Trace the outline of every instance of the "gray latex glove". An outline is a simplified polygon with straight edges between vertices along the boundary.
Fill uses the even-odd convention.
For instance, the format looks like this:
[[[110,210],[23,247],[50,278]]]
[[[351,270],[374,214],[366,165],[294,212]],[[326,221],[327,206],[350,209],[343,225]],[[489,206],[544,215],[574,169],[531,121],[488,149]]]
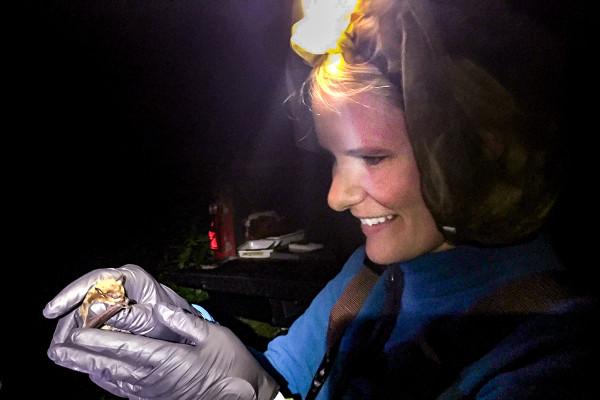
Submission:
[[[189,344],[173,343],[131,334],[93,329],[75,329],[65,343],[52,345],[48,352],[49,357],[57,364],[75,370],[87,373],[94,382],[115,395],[135,399],[192,399],[201,400],[246,399],[272,400],[278,392],[278,384],[258,363],[244,345],[228,328],[212,323],[171,305],[159,303],[154,308],[155,320],[185,338]]]
[[[52,300],[45,306],[43,313],[46,318],[54,318],[63,316],[58,323],[52,340],[52,344],[63,342],[72,330],[80,326],[80,322],[77,309],[90,287],[98,280],[111,277],[115,279],[125,275],[125,285],[126,294],[129,299],[134,300],[136,304],[118,313],[107,322],[110,326],[137,334],[171,341],[184,342],[183,338],[155,321],[152,311],[152,307],[159,302],[175,305],[196,314],[196,312],[188,302],[169,288],[156,281],[148,272],[136,265],[129,264],[118,268],[112,268],[98,269],[90,272],[77,279],[66,287]],[[93,309],[89,312],[93,313]]]

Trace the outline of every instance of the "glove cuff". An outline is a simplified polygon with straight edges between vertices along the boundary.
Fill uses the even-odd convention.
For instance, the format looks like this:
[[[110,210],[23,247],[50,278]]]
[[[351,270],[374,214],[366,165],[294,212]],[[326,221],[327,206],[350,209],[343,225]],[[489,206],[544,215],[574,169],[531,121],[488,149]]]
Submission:
[[[263,376],[263,380],[259,386],[258,395],[258,400],[273,400],[279,397],[276,397],[281,394],[279,391],[279,384],[265,371]]]

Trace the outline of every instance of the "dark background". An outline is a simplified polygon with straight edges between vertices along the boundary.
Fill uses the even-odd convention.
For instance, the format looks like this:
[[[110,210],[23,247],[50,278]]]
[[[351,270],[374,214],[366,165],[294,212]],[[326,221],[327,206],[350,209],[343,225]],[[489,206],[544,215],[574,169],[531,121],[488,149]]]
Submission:
[[[33,392],[41,388],[48,397],[99,398],[101,394],[85,375],[54,366],[45,354],[56,322],[43,319],[42,309],[65,285],[91,269],[134,263],[155,272],[173,247],[182,244],[191,228],[208,229],[208,203],[223,189],[233,194],[237,226],[249,212],[274,210],[290,218],[295,226],[307,229],[312,240],[326,243],[342,259],[360,242],[359,228],[349,217],[328,211],[325,200],[329,174],[326,159],[297,148],[295,131],[283,104],[290,91],[290,78],[298,84],[308,70],[288,49],[293,1],[192,0],[80,1],[53,0],[26,4],[25,21],[18,27],[13,56],[14,74],[8,76],[15,107],[7,113],[12,123],[5,164],[11,206],[5,209],[11,222],[8,250],[11,256],[4,269],[20,283],[11,287],[24,304],[12,319],[2,321],[3,330],[14,336],[15,354],[3,359],[0,397]],[[26,331],[30,339],[19,338]]]
[[[42,318],[42,307],[66,284],[90,269],[134,263],[156,270],[166,250],[176,244],[192,226],[206,227],[208,201],[222,187],[235,193],[237,219],[251,212],[273,209],[292,218],[294,223],[307,229],[311,238],[325,243],[342,259],[359,243],[358,227],[345,216],[328,211],[325,202],[328,174],[324,160],[295,146],[295,131],[282,105],[290,89],[285,80],[293,78],[297,84],[305,71],[288,47],[292,8],[291,0],[55,1],[26,3],[9,49],[11,71],[6,74],[10,106],[5,107],[4,186],[7,242],[4,273],[11,312],[2,321],[4,347],[2,361],[0,398],[42,390],[47,397],[101,397],[84,375],[56,367],[45,356],[55,323]],[[591,76],[584,7],[572,2],[555,12],[556,29],[564,30],[569,43],[562,125],[568,181],[548,228],[559,252],[568,265],[583,276],[593,277],[589,254],[596,237],[586,229],[595,227],[592,189],[596,180],[593,153],[592,102],[585,102]]]

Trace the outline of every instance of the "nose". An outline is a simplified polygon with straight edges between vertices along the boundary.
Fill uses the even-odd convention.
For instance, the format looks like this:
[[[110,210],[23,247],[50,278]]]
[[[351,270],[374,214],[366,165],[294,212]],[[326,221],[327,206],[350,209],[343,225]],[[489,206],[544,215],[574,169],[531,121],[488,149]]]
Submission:
[[[344,211],[361,202],[365,196],[365,192],[360,184],[360,179],[350,169],[334,167],[332,174],[332,179],[327,199],[329,207],[336,211]]]

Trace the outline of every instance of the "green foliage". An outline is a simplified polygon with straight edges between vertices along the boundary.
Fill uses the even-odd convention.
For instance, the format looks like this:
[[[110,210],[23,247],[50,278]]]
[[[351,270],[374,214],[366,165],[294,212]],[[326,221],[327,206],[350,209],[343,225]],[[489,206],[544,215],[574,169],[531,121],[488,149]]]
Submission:
[[[208,299],[209,297],[208,293],[202,290],[183,286],[177,285],[169,281],[168,286],[172,289],[178,294],[188,301],[189,303],[200,304]]]
[[[239,317],[237,319],[246,324],[258,335],[267,339],[271,339],[279,335],[283,331],[281,328],[275,327],[265,322]]]
[[[180,249],[177,259],[177,268],[182,269],[188,267],[198,267],[204,264],[208,264],[212,262],[212,254],[208,237],[207,232],[198,232],[194,226],[185,240],[183,245]]]

